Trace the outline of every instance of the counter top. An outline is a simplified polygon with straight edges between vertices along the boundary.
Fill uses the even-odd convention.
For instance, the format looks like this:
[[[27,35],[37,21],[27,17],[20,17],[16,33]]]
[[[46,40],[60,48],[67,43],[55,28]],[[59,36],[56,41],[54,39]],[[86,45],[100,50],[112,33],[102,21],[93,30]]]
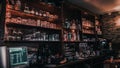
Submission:
[[[91,57],[84,59],[77,60],[69,62],[67,62],[63,64],[55,65],[57,64],[49,64],[44,66],[47,68],[58,68],[66,66],[73,65],[79,63],[81,63],[90,62],[90,63],[96,59],[100,60],[98,59],[100,58],[104,59],[102,58],[105,57],[104,55],[102,56],[97,56]]]
[[[111,60],[109,59],[104,61],[104,63],[120,63],[120,57],[119,59],[115,59]]]

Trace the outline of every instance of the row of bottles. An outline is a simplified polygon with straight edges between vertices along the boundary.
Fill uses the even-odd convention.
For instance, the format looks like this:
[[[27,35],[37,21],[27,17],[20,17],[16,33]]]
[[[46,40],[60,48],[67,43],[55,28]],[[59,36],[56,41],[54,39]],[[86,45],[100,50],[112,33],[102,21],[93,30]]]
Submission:
[[[66,41],[80,41],[80,39],[79,32],[78,32],[75,30],[72,30],[68,31],[64,31],[63,34],[63,40]]]
[[[6,31],[8,31],[6,35],[5,40],[12,41],[21,41],[25,40],[28,41],[60,41],[60,39],[59,34],[55,33],[48,33],[43,31],[32,29],[33,30],[24,29],[12,28],[8,28],[8,30]]]
[[[72,44],[65,43],[67,44],[64,44],[65,58],[66,56],[68,63],[70,61],[74,61],[75,59],[75,45],[77,44],[73,43],[70,43]]]
[[[35,9],[34,7],[31,11],[29,8],[30,7],[25,6],[24,12],[27,13],[28,13],[42,17],[55,19],[58,19],[58,16],[56,15],[54,15],[47,11],[41,10],[35,10]]]
[[[67,61],[72,61],[80,59],[84,59],[88,58],[92,56],[99,56],[100,55],[100,51],[96,50],[94,50],[93,46],[94,48],[94,44],[82,43],[77,43],[79,44],[73,43],[68,44],[70,43],[66,43],[65,45],[64,43],[65,56],[67,59]]]
[[[91,22],[91,21],[84,18],[82,18],[82,26],[85,27],[94,27],[93,22]]]
[[[9,0],[7,1],[9,5],[7,5],[7,7],[13,9],[17,10],[21,10],[22,4],[20,0]]]
[[[58,24],[47,22],[49,21],[43,21],[39,19],[36,20],[34,19],[29,18],[27,19],[19,17],[12,17],[10,18],[6,18],[6,22],[9,23],[23,24],[24,25],[37,26],[47,28],[60,29],[60,26],[56,25]]]
[[[87,18],[82,18],[82,31],[83,33],[94,34],[94,27],[93,22],[90,22],[92,21],[85,19]]]
[[[12,4],[7,6],[7,8],[11,8],[10,9],[22,11],[26,13],[31,14],[42,17],[46,18],[50,19],[49,18],[53,20],[54,20],[58,19],[58,15],[54,14],[52,14],[49,12],[44,10],[38,9],[37,9],[34,7],[29,7],[27,3],[26,3],[23,5],[20,4],[23,3],[19,0],[14,1],[16,0],[10,0]],[[14,6],[14,4],[15,4],[15,5]],[[11,6],[13,7],[10,7]]]
[[[78,24],[80,21],[76,19],[77,20],[73,19],[71,20],[65,19],[65,22],[63,23],[63,27],[69,29],[81,29],[81,28],[80,24]]]
[[[97,20],[95,22],[95,29],[98,35],[101,35],[102,34],[100,22]]]

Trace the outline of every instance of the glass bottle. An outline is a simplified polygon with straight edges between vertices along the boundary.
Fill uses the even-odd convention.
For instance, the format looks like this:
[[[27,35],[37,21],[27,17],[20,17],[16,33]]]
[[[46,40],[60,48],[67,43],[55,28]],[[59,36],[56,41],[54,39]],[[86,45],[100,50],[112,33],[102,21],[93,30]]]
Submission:
[[[14,9],[15,5],[14,7],[15,4],[15,1],[14,0],[10,0],[12,9]]]
[[[38,11],[36,9],[35,15],[39,15]]]
[[[29,13],[28,10],[29,12],[29,7],[25,4],[24,8],[24,12]]]
[[[66,28],[70,28],[70,21],[69,23],[68,19],[65,19],[64,27]]]
[[[71,32],[68,32],[68,41],[70,41],[72,37],[72,36]]]
[[[35,14],[35,12],[33,8],[31,11],[31,14]]]
[[[43,17],[44,17],[48,16],[46,15],[46,11],[43,11]]]
[[[76,26],[74,18],[72,21],[71,29],[76,29]]]
[[[42,16],[42,10],[39,11],[39,16]]]
[[[15,10],[21,10],[21,1],[19,0],[17,0],[15,6]]]

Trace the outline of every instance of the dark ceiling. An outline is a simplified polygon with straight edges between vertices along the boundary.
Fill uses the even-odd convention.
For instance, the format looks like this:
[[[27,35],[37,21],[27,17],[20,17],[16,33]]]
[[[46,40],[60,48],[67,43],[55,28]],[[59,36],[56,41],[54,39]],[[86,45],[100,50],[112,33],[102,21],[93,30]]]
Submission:
[[[87,9],[95,13],[100,14],[112,12],[120,11],[120,0],[67,0],[70,2],[79,6]]]

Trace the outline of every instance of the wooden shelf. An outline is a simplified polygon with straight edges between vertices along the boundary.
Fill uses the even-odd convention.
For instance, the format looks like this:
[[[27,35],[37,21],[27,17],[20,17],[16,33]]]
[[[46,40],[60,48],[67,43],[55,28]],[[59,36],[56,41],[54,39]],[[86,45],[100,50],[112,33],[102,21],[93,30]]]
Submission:
[[[11,12],[11,15],[20,17],[27,18],[39,19],[43,21],[54,22],[55,20],[56,19],[51,19],[47,17],[38,16],[33,14],[22,12],[24,11],[20,11],[8,9],[6,10]]]
[[[97,41],[81,41],[84,43],[95,43]]]
[[[64,43],[78,43],[82,41],[80,41],[64,41]]]
[[[67,28],[62,28],[65,30],[77,30],[79,29],[75,29]]]
[[[83,34],[88,35],[95,35],[95,33],[88,33],[82,32]]]
[[[14,23],[6,23],[6,25],[10,27],[11,25],[11,27],[15,27],[19,28],[17,27],[22,28],[31,28],[29,29],[33,28],[42,29],[48,30],[52,31],[50,30],[55,31],[61,31],[61,29],[48,28],[37,26],[27,25]]]
[[[38,3],[34,2],[36,3],[30,2],[27,4],[32,5],[33,5],[33,7],[39,8],[45,11],[47,11],[53,14],[58,13],[58,10],[59,8],[50,4],[48,4],[44,2],[36,2]]]
[[[64,43],[93,43],[97,41],[95,41],[64,41]]]
[[[60,41],[27,41],[21,40],[23,41],[5,41],[5,43],[60,43]]]
[[[93,26],[84,26],[83,24],[83,28],[96,28]]]

